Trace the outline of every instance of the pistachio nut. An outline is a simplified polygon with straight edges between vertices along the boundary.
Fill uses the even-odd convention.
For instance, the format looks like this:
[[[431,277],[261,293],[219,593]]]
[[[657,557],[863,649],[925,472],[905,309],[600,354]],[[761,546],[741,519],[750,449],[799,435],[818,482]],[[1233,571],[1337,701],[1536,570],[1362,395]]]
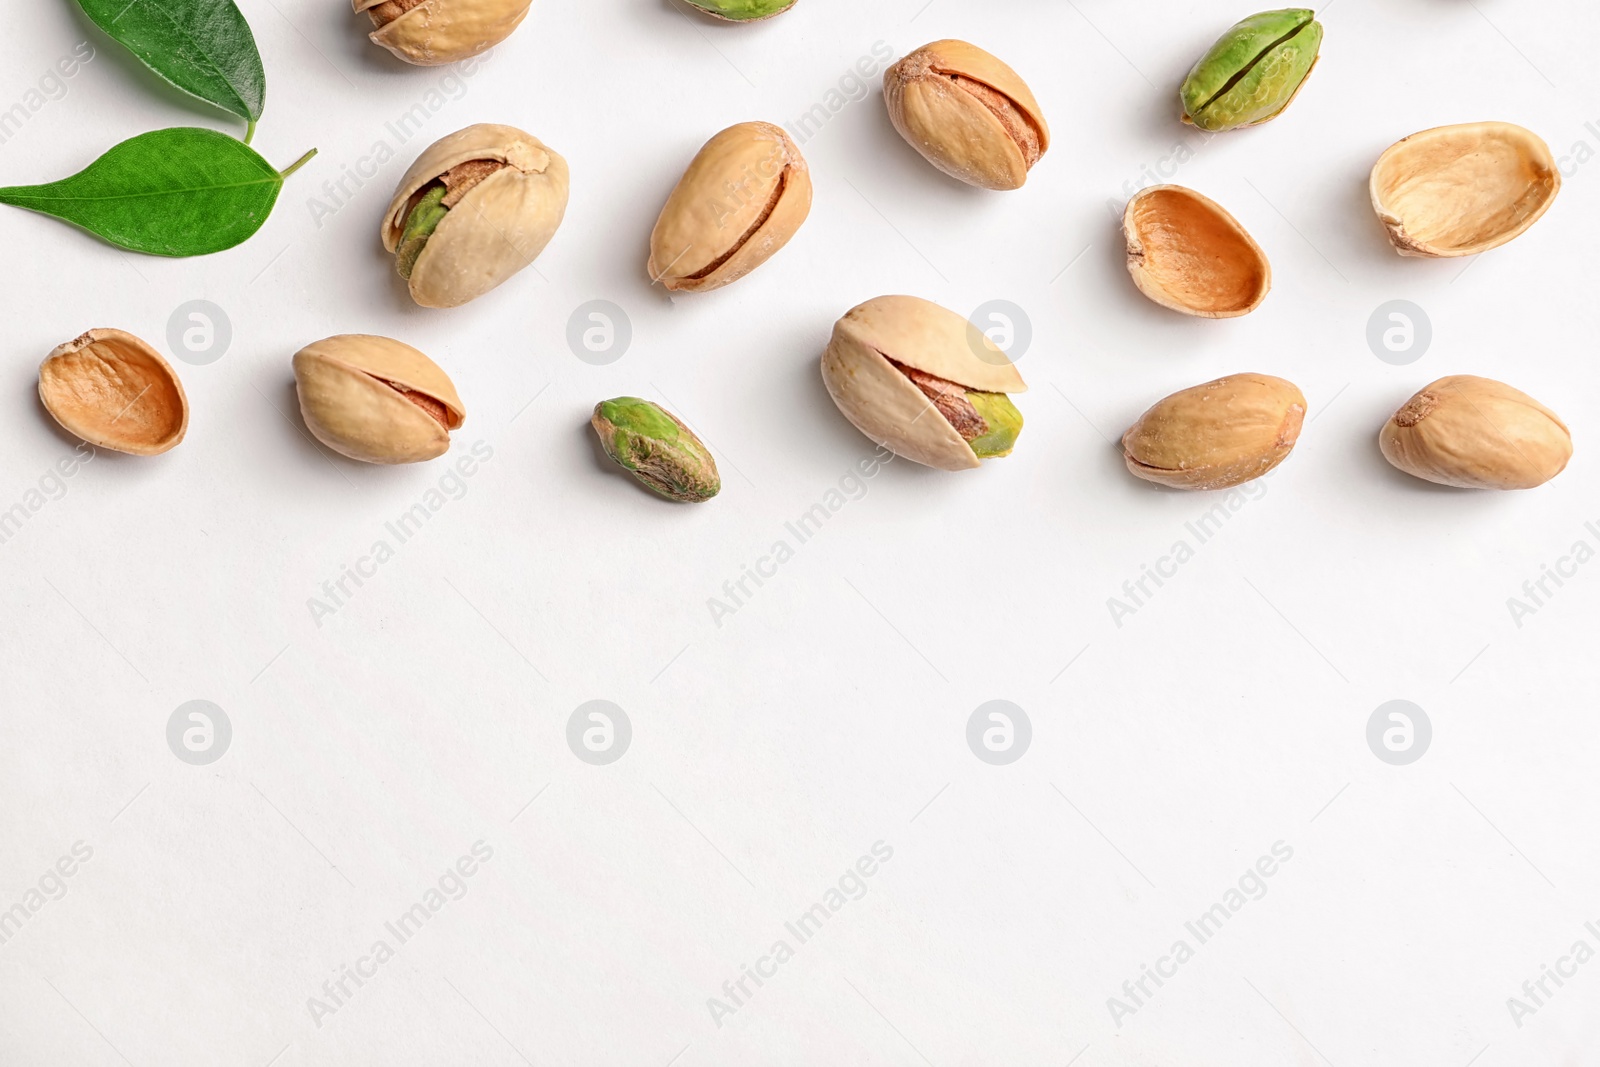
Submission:
[[[448,64],[482,54],[505,39],[521,24],[531,5],[531,0],[352,0],[354,12],[367,12],[375,28],[369,38],[406,62],[423,66]]]
[[[820,365],[825,385],[840,411],[863,434],[900,455],[936,469],[955,470],[978,468],[982,459],[1010,455],[1024,421],[1007,394],[1024,392],[1027,388],[1017,370],[1000,349],[961,316],[932,302],[909,296],[883,296],[855,307],[837,322]]]
[[[796,144],[782,128],[766,122],[753,121],[737,124],[717,134],[701,148],[668,198],[651,235],[647,269],[651,279],[672,291],[702,292],[726,286],[754,270],[787,244],[809,214],[813,194],[809,169]]]
[[[1271,285],[1271,269],[1265,253],[1237,220],[1214,201],[1190,189],[1175,185],[1161,185],[1141,191],[1126,206],[1123,222],[1128,268],[1137,288],[1155,303],[1187,314],[1211,318],[1237,317],[1256,309],[1264,299]]]
[[[562,221],[568,201],[569,173],[565,159],[534,137],[509,125],[477,124],[447,136],[426,150],[404,175],[384,215],[381,234],[385,249],[396,255],[396,268],[417,304],[433,308],[458,307],[491,290],[532,263],[546,247]]]
[[[45,408],[62,427],[92,445],[135,455],[158,455],[181,443],[187,430],[189,411],[185,392],[172,366],[151,346],[136,336],[118,329],[93,329],[55,348],[40,365],[38,391]]]
[[[1180,90],[1184,121],[1207,131],[1224,131],[1266,122],[1280,114],[1301,90],[1317,60],[1324,30],[1310,9],[1282,9],[1254,14],[1231,27],[1191,69]]]
[[[1000,59],[973,45],[959,40],[942,40],[921,47],[893,64],[884,75],[884,97],[891,122],[905,140],[940,171],[968,184],[992,190],[1013,190],[1023,186],[1030,170],[1048,149],[1051,137],[1041,108],[1023,79]]]
[[[1573,452],[1570,431],[1556,414],[1520,390],[1494,380],[1468,375],[1442,377],[1416,394],[1390,418],[1380,433],[1380,448],[1389,462],[1402,471],[1427,481],[1463,488],[1524,489],[1543,485],[1564,470]]]
[[[1385,151],[1372,169],[1369,185],[1371,202],[1393,246],[1401,255],[1433,258],[1471,255],[1505,244],[1531,227],[1549,208],[1561,186],[1561,178],[1551,151],[1542,139],[1522,126],[1501,122],[1480,122],[1429,129],[1406,137]]]
[[[1305,397],[1294,384],[1278,377],[1247,373],[1224,377],[1174,393],[1150,408],[1123,436],[1122,443],[1127,468],[1139,478],[1178,489],[1207,490],[1233,487],[1268,473],[1287,457],[1298,439],[1306,409]]]
[[[728,21],[756,21],[774,17],[787,11],[795,5],[798,0],[685,0],[691,6],[716,18]]]
[[[331,449],[353,459],[376,464],[408,463],[436,458],[449,450],[450,432],[462,426],[466,412],[447,374],[424,354],[398,340],[368,335],[340,335],[312,343],[295,354],[293,364],[301,410],[306,424],[316,438]]]
[[[721,492],[720,476],[711,453],[685,424],[657,404],[635,397],[620,397],[598,403],[590,421],[606,454],[644,486],[663,497],[680,502],[704,502]]]

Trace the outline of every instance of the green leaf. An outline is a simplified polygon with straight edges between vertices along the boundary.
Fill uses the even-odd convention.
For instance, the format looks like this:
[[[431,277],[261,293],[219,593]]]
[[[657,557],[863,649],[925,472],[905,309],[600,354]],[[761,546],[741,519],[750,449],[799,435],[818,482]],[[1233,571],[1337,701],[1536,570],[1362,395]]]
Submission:
[[[140,135],[115,146],[80,173],[49,184],[0,188],[0,202],[56,216],[123,248],[149,254],[178,257],[203,255],[234,247],[252,236],[265,223],[286,178],[314,154],[315,149],[282,175],[248,145],[216,131],[194,128],[174,128]]]
[[[233,0],[77,0],[94,24],[127,48],[156,73],[180,89],[246,120],[252,130],[264,107],[265,75],[252,30]]]

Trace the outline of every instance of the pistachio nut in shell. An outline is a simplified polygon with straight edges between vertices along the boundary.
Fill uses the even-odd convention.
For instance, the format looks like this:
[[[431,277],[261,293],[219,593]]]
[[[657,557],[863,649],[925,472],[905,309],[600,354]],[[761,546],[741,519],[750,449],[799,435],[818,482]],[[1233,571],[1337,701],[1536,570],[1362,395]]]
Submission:
[[[1306,409],[1305,397],[1293,383],[1268,375],[1245,373],[1224,377],[1174,393],[1147,410],[1123,436],[1122,443],[1127,468],[1139,478],[1178,489],[1205,490],[1229,488],[1267,474],[1287,457],[1299,437]]]
[[[797,0],[685,0],[690,6],[715,18],[727,21],[742,22],[757,21],[774,17],[787,11],[796,5]]]
[[[754,121],[737,124],[717,134],[701,148],[668,198],[651,235],[647,268],[650,278],[670,290],[696,292],[715,290],[745,276],[785,246],[808,216],[813,197],[810,171],[796,144],[782,128],[766,122]]]
[[[564,158],[531,135],[508,125],[478,124],[449,135],[425,150],[404,175],[384,215],[381,237],[385,248],[396,255],[396,267],[416,304],[432,308],[458,307],[490,291],[532,263],[547,245],[562,222],[569,198],[569,170]]]
[[[722,486],[712,454],[685,424],[657,404],[636,397],[620,397],[598,403],[590,421],[606,454],[644,486],[662,497],[679,502],[703,502],[717,495]]]
[[[931,302],[910,296],[883,296],[857,306],[837,322],[821,363],[822,377],[831,396],[845,417],[870,439],[913,461],[948,471],[977,468],[982,459],[1009,455],[1022,426],[1022,417],[1007,395],[1027,391],[1019,372],[1001,350],[960,315]]]
[[[1405,138],[1386,149],[1372,169],[1369,185],[1371,202],[1393,246],[1401,255],[1432,258],[1466,256],[1504,245],[1530,228],[1548,210],[1561,186],[1561,177],[1549,148],[1539,136],[1520,126],[1502,122],[1481,122],[1428,129]]]
[[[352,0],[354,12],[367,12],[374,27],[369,39],[408,63],[424,66],[450,64],[484,53],[508,37],[521,24],[531,5],[531,0]]]
[[[1388,420],[1380,434],[1380,448],[1389,462],[1402,471],[1431,482],[1460,488],[1525,489],[1543,485],[1564,470],[1573,452],[1570,432],[1559,417],[1533,398],[1502,382],[1468,375],[1442,377],[1417,393]]]
[[[1266,122],[1282,113],[1301,90],[1317,60],[1324,31],[1311,9],[1283,9],[1257,13],[1230,27],[1194,65],[1179,90],[1184,120],[1208,131],[1224,131]]]
[[[938,170],[968,184],[992,190],[1011,190],[1023,187],[1030,169],[1050,147],[1050,134],[1042,110],[1027,84],[1014,70],[992,54],[961,40],[942,40],[921,47],[893,64],[884,75],[884,97],[890,120],[902,137]]]
[[[451,431],[460,427],[466,416],[460,398],[446,373],[423,353],[395,339],[368,335],[340,335],[312,343],[295,354],[293,364],[301,410],[307,426],[319,441],[349,458],[376,464],[410,463],[436,458],[449,450]]]
[[[1123,219],[1128,268],[1137,288],[1156,304],[1191,315],[1212,318],[1238,317],[1257,308],[1271,287],[1271,269],[1265,253],[1238,221],[1217,203],[1194,191],[1178,185],[1162,185],[1143,190],[1128,201]]]
[[[118,329],[93,329],[55,348],[40,365],[38,390],[45,408],[62,427],[92,445],[135,455],[156,455],[172,449],[185,438],[190,410],[182,384],[168,361],[142,339]]]

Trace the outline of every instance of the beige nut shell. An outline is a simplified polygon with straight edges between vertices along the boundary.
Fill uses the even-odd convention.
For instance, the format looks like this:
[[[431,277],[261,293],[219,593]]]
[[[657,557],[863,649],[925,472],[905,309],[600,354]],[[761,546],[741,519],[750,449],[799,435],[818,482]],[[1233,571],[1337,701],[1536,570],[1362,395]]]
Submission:
[[[186,434],[190,410],[182,384],[168,361],[142,339],[119,329],[103,328],[89,331],[55,348],[40,365],[38,390],[43,405],[62,427],[94,446],[136,455],[159,455],[179,445]]]
[[[1126,204],[1123,225],[1129,273],[1140,291],[1157,304],[1186,314],[1209,318],[1237,317],[1249,313],[1261,304],[1271,287],[1271,267],[1265,253],[1241,224],[1217,203],[1195,191],[1179,185],[1160,185],[1139,192]]]
[[[423,66],[434,66],[452,63],[481,54],[507,38],[521,23],[530,9],[531,0],[425,0],[420,4],[369,34],[370,39],[406,62]],[[352,0],[354,11],[359,13],[379,5],[385,0]]]
[[[1300,388],[1286,380],[1268,375],[1245,373],[1224,377],[1174,393],[1148,409],[1122,437],[1124,456],[1129,471],[1139,478],[1178,489],[1210,490],[1234,487],[1268,473],[1288,457],[1298,439],[1307,406]]]
[[[458,307],[495,288],[532,263],[546,247],[563,220],[569,197],[569,171],[565,159],[533,136],[511,126],[481,123],[448,135],[424,151],[403,176],[383,218],[382,233],[383,246],[392,254],[399,246],[413,197],[456,165],[476,160],[491,160],[508,164],[469,190],[440,223],[414,264],[408,285],[411,296],[421,306],[433,308]]]
[[[754,121],[737,124],[717,134],[701,148],[668,198],[651,235],[647,269],[651,278],[671,290],[697,292],[717,289],[745,276],[785,246],[808,216],[813,192],[809,169],[797,145],[782,128],[766,122]]]
[[[924,299],[908,296],[883,296],[857,306],[838,320],[820,366],[827,390],[845,417],[868,438],[913,461],[943,470],[973,469],[982,463],[970,446],[927,398],[890,360],[981,392],[1020,393],[1028,389],[1017,370],[997,346],[958,314]]]
[[[1534,133],[1518,125],[1502,122],[1478,122],[1429,129],[1409,136],[1391,146],[1379,158],[1369,177],[1370,200],[1393,246],[1403,256],[1435,258],[1472,255],[1503,245],[1529,229],[1549,208],[1561,186],[1560,172],[1546,143]]]
[[[466,415],[455,387],[443,370],[423,353],[399,341],[372,335],[339,335],[309,344],[294,355],[293,363],[301,409],[306,425],[320,442],[351,459],[380,464],[410,463],[435,458],[447,452],[451,440],[444,424],[405,396],[395,386],[430,398],[444,407],[449,430],[458,429]]]
[[[1013,128],[1018,122],[1031,126],[1039,139],[1038,155],[1042,156],[1049,148],[1050,136],[1043,112],[1025,81],[1004,62],[980,48],[961,40],[943,40],[927,44],[899,60],[884,73],[884,99],[892,124],[905,140],[940,171],[968,184],[992,190],[1012,190],[1024,186],[1031,165]],[[985,86],[988,102],[952,80],[952,74]]]
[[[1531,397],[1502,382],[1470,375],[1457,375],[1438,379],[1416,394],[1389,419],[1380,433],[1380,449],[1391,465],[1420,479],[1460,488],[1525,489],[1545,484],[1564,470],[1574,452],[1569,429],[1555,413]]]

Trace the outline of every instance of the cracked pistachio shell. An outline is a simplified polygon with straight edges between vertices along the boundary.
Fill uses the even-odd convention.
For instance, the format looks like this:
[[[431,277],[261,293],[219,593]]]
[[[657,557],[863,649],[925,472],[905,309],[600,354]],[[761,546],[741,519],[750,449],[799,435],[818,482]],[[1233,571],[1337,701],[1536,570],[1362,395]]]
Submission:
[[[981,463],[973,448],[894,362],[979,392],[1012,394],[1028,388],[1003,351],[956,313],[931,302],[910,296],[883,296],[855,307],[837,322],[821,362],[822,377],[831,396],[845,417],[868,438],[913,461],[943,470],[975,469]]]
[[[1190,490],[1226,489],[1267,474],[1287,457],[1299,437],[1306,409],[1305,397],[1294,384],[1278,377],[1247,373],[1225,377],[1174,393],[1152,407],[1125,433],[1122,442],[1127,468],[1138,478],[1175,488]]]
[[[1176,185],[1162,185],[1143,190],[1127,203],[1123,223],[1129,272],[1140,291],[1154,302],[1168,308],[1198,317],[1219,318],[1242,316],[1260,306],[1271,286],[1271,269],[1265,253],[1237,220],[1217,203],[1192,190]]]
[[[812,185],[808,167],[796,144],[782,128],[766,122],[753,121],[738,124],[718,133],[701,148],[668,198],[652,233],[647,269],[652,280],[671,290],[697,292],[721,288],[748,274],[785,246],[808,216],[812,199]]]
[[[757,21],[774,17],[787,11],[796,4],[798,0],[685,0],[690,6],[716,18],[728,21]]]
[[[657,404],[636,397],[620,397],[598,403],[590,421],[607,455],[644,486],[662,497],[679,502],[703,502],[717,495],[721,488],[721,479],[710,451],[684,423]]]
[[[1000,59],[973,45],[959,40],[942,40],[921,47],[892,65],[884,75],[884,97],[891,122],[904,139],[938,170],[968,184],[992,190],[1011,190],[1023,187],[1029,171],[1049,147],[1051,137],[1041,108],[1023,79]]]
[[[182,384],[168,361],[142,339],[119,329],[93,329],[55,348],[42,363],[39,372],[39,395],[46,409],[62,427],[92,445],[135,455],[156,455],[172,449],[184,439],[190,411]]]
[[[380,464],[408,463],[436,458],[449,450],[449,432],[463,425],[465,409],[450,379],[441,368],[421,352],[397,340],[369,335],[340,335],[315,342],[297,352],[293,363],[301,409],[306,425],[320,442],[351,459]]]
[[[361,0],[351,0],[355,12],[368,12],[375,27],[369,38],[406,62],[423,66],[434,66],[453,63],[484,53],[507,38],[523,21],[531,5],[530,0]]]
[[[402,178],[384,216],[381,237],[388,252],[397,253],[411,208],[426,188],[456,166],[483,159],[506,165],[471,188],[437,226],[410,270],[409,292],[418,305],[434,308],[458,307],[490,291],[532,263],[544,249],[562,222],[569,197],[569,170],[564,158],[531,135],[509,126],[479,123],[447,136],[425,150]]]
[[[1232,26],[1192,68],[1180,90],[1184,121],[1209,131],[1224,131],[1266,122],[1280,114],[1301,90],[1318,58],[1324,30],[1311,9],[1282,9],[1255,14]]]
[[[1503,122],[1481,122],[1429,129],[1404,138],[1383,152],[1372,170],[1369,185],[1371,202],[1393,246],[1401,255],[1432,258],[1472,255],[1503,245],[1530,228],[1552,204],[1562,182],[1549,147],[1540,137],[1523,127]]]
[[[1424,480],[1460,488],[1525,489],[1545,484],[1564,470],[1573,453],[1570,431],[1556,414],[1531,397],[1504,383],[1476,376],[1462,375],[1441,378],[1417,393],[1389,419],[1380,434],[1380,449],[1389,462],[1400,470]]]

